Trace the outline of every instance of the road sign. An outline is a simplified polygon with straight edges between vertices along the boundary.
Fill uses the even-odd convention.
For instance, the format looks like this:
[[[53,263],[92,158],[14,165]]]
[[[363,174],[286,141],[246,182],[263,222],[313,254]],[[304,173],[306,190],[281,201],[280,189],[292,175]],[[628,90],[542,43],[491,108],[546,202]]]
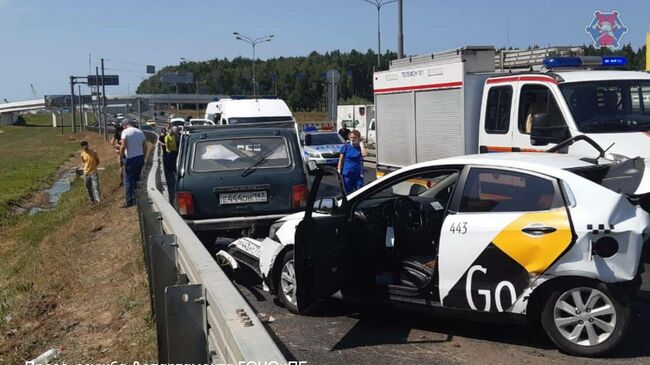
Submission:
[[[147,64],[146,69],[147,74],[155,74],[155,66],[153,65],[148,65]]]
[[[169,84],[188,84],[193,82],[193,72],[177,73],[172,73],[166,72],[161,74],[161,82]]]
[[[104,75],[104,85],[107,86],[115,86],[119,85],[119,75]],[[102,85],[102,76],[90,75],[87,76],[88,82],[88,86]]]

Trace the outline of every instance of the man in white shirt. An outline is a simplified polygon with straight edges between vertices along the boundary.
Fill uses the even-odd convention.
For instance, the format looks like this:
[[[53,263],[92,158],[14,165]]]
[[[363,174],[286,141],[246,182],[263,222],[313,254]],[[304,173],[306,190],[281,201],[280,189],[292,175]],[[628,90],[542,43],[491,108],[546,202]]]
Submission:
[[[125,158],[125,176],[124,180],[125,198],[125,208],[132,207],[135,203],[135,189],[140,178],[147,149],[146,139],[144,133],[140,130],[132,126],[130,118],[125,118],[122,122],[124,129],[121,134],[120,147],[119,153],[121,157]]]

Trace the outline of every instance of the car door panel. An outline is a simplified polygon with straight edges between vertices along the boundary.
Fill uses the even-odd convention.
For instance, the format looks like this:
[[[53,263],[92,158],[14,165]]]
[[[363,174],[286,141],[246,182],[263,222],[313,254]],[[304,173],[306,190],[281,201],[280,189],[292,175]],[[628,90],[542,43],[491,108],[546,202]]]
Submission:
[[[565,207],[556,203],[549,204],[549,209],[535,211],[503,212],[469,212],[465,211],[448,215],[443,225],[439,258],[440,271],[439,288],[442,304],[449,307],[492,312],[507,311],[530,284],[533,279],[551,266],[571,245],[574,240],[569,215]],[[482,190],[484,201],[471,203],[477,210],[486,209],[484,203],[489,204],[491,200],[504,199],[508,196],[499,196],[493,186]],[[539,181],[528,181],[522,193],[539,193]],[[546,182],[557,189],[556,184],[549,180],[541,180]],[[539,195],[539,201],[545,199],[546,195]],[[517,203],[521,207],[525,207],[527,203]],[[516,184],[526,184],[523,179]],[[531,179],[540,180],[535,176],[530,176]]]
[[[344,259],[345,227],[348,218],[344,215],[310,217],[302,220],[296,228],[295,245],[296,274],[298,307],[301,312],[309,308],[314,301],[329,297],[340,289],[344,274],[343,263]]]

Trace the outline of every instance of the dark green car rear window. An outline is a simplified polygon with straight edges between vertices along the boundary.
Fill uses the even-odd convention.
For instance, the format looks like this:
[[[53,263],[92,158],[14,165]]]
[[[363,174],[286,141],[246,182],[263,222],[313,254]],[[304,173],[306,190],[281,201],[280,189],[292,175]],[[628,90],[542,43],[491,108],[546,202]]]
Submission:
[[[235,170],[242,170],[246,169],[252,165],[257,163],[257,168],[282,168],[290,166],[292,162],[286,139],[283,137],[255,137],[251,138],[238,138],[209,140],[197,142],[194,148],[192,167],[192,171],[197,172],[209,172]]]

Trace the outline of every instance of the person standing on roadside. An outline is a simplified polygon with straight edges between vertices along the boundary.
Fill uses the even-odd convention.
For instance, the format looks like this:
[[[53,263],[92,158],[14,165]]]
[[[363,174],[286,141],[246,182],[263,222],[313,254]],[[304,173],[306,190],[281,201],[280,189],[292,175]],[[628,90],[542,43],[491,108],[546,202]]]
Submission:
[[[120,182],[120,186],[124,185],[123,184],[124,178],[124,158],[119,155],[120,142],[121,138],[121,134],[124,128],[122,127],[121,123],[113,123],[114,127],[114,133],[113,137],[111,141],[111,145],[115,148],[116,152],[118,152],[118,161]]]
[[[367,156],[367,152],[361,140],[361,133],[357,130],[352,130],[348,136],[349,141],[350,142],[340,147],[340,155],[338,165],[338,172],[342,175],[345,189],[347,194],[348,194],[364,186],[363,167],[363,158]]]
[[[168,134],[164,138],[164,145],[167,152],[167,156],[166,160],[163,160],[164,166],[165,177],[168,189],[168,194],[170,201],[173,201],[175,194],[175,180],[176,164],[178,153],[178,127],[173,126]]]
[[[350,129],[348,129],[344,124],[338,132],[341,137],[345,140],[348,141],[348,138],[350,133]]]
[[[90,149],[87,141],[82,141],[80,144],[82,148],[81,156],[81,160],[83,164],[83,174],[87,193],[89,201],[92,204],[100,202],[101,197],[97,167],[100,162],[98,154],[94,150]]]
[[[125,158],[125,176],[124,180],[125,196],[125,208],[132,207],[135,203],[135,189],[141,175],[144,164],[144,160],[147,150],[146,139],[144,134],[140,129],[133,127],[131,119],[125,118],[122,122],[124,129],[121,134],[120,155]]]

